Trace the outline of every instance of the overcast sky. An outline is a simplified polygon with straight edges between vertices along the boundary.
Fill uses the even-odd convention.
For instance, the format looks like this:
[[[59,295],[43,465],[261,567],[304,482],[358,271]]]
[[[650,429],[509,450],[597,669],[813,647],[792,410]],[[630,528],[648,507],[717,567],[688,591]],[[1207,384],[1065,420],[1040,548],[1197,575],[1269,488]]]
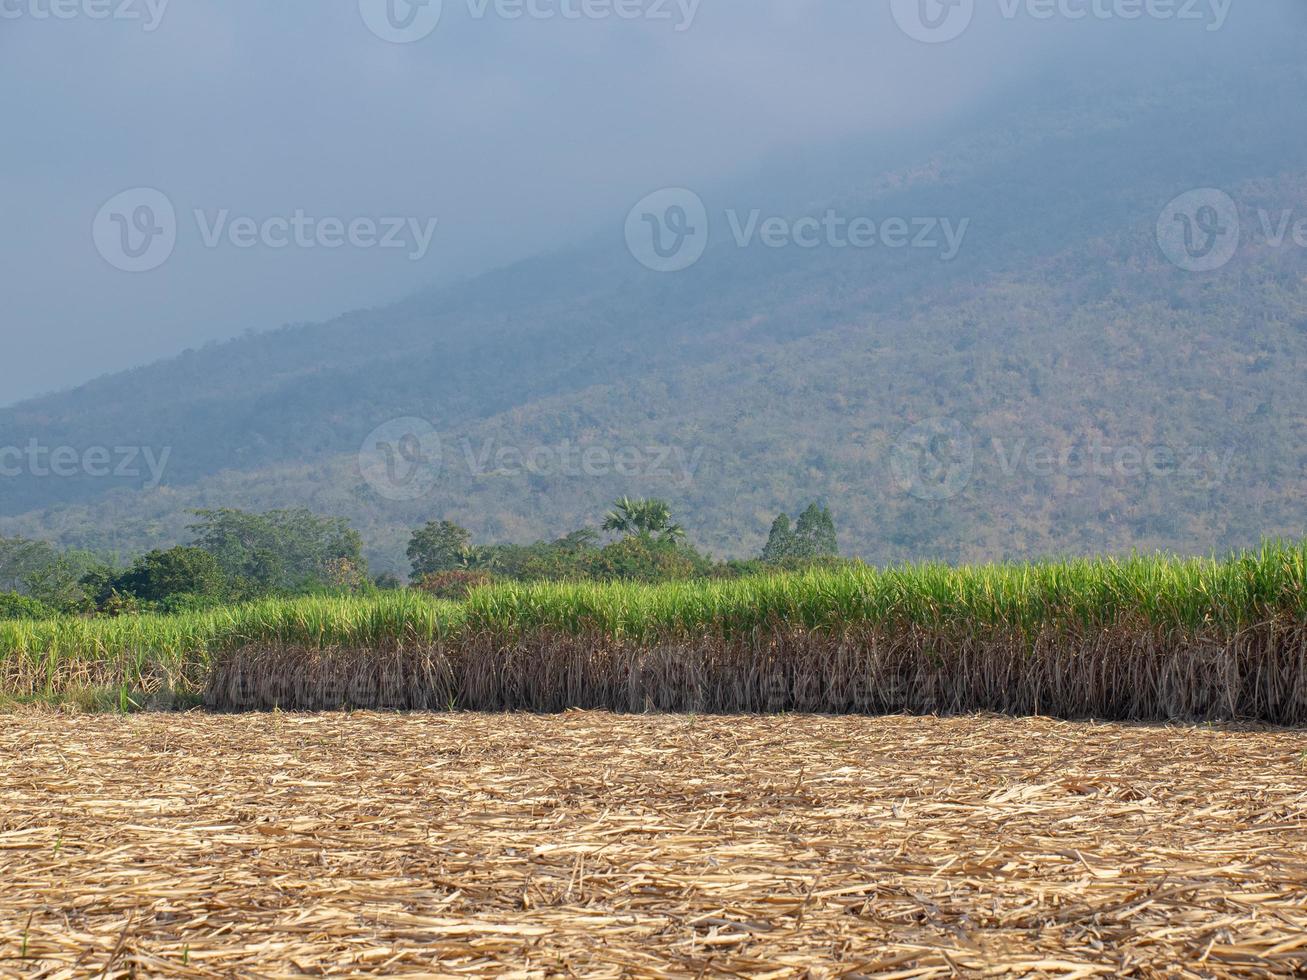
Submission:
[[[1246,55],[1270,24],[1302,30],[1299,0],[955,0],[956,9],[920,0],[446,0],[413,7],[403,0],[0,0],[0,238],[1,405],[168,355],[204,342],[385,303],[422,287],[563,245],[622,222],[631,204],[655,187],[727,180],[773,154],[828,145],[848,136],[891,138],[909,128],[954,119],[1032,71],[1117,72],[1141,57]],[[159,197],[176,212],[175,245],[137,257],[113,251],[157,230]]]

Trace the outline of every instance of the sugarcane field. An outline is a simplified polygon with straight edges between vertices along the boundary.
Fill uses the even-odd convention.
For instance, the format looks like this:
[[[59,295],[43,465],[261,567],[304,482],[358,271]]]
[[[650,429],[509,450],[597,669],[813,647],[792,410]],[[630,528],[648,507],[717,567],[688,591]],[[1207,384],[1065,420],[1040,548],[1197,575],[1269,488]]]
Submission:
[[[523,980],[1307,980],[1307,0],[0,0],[0,980],[278,980],[412,977]]]

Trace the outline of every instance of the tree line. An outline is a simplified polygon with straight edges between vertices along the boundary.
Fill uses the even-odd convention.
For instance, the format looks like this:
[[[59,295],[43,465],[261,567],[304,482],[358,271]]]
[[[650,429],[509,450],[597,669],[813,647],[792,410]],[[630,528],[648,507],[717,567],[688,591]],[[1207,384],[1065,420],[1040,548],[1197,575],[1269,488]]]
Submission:
[[[37,618],[56,614],[117,615],[148,611],[178,612],[267,597],[328,593],[359,593],[407,586],[395,573],[370,576],[361,537],[345,519],[319,516],[305,509],[279,510],[258,514],[232,509],[194,511],[190,543],[146,553],[125,564],[86,551],[58,549],[47,542],[0,537],[0,618]],[[447,520],[435,519],[414,530],[405,553],[410,563],[408,586],[445,598],[462,598],[470,588],[496,580],[624,580],[650,582],[745,575],[839,561],[835,525],[828,508],[813,503],[792,522],[787,514],[777,516],[763,552],[756,559],[719,561],[693,547],[666,500],[623,498],[597,524],[528,545],[475,543],[469,530]]]

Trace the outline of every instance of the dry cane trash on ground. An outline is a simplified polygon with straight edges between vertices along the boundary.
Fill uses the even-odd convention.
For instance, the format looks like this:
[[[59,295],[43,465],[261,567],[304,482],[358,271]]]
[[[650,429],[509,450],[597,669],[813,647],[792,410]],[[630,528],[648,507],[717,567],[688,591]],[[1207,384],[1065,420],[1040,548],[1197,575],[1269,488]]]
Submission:
[[[0,715],[0,974],[34,976],[474,975],[624,977],[1281,976],[1307,970],[1307,734],[1285,731],[1109,725],[1004,718],[629,717],[577,712],[554,716],[327,714],[80,716],[45,714]]]

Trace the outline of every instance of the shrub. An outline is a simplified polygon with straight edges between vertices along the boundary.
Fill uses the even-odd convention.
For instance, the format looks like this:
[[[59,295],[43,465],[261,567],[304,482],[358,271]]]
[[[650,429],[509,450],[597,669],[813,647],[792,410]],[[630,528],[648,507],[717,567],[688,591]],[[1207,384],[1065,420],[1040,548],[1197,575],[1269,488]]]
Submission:
[[[97,614],[111,618],[122,616],[138,616],[142,611],[142,604],[138,597],[130,593],[123,593],[112,589],[98,607]]]
[[[28,596],[15,593],[0,593],[0,620],[37,620],[53,618],[56,614],[55,610],[46,604]]]
[[[199,595],[192,593],[175,593],[157,603],[158,611],[165,614],[179,615],[209,611],[225,607],[226,602],[222,597],[211,595]]]
[[[490,573],[482,571],[454,570],[427,574],[413,587],[440,600],[464,601],[474,589],[493,584],[494,578]]]
[[[398,575],[392,572],[382,572],[376,576],[373,583],[376,589],[384,591],[390,591],[399,590],[404,588],[404,582]]]
[[[622,580],[654,583],[684,580],[709,575],[713,567],[711,561],[700,555],[690,547],[669,539],[656,539],[642,535],[624,538],[605,547],[588,563],[590,577],[602,580]]]

